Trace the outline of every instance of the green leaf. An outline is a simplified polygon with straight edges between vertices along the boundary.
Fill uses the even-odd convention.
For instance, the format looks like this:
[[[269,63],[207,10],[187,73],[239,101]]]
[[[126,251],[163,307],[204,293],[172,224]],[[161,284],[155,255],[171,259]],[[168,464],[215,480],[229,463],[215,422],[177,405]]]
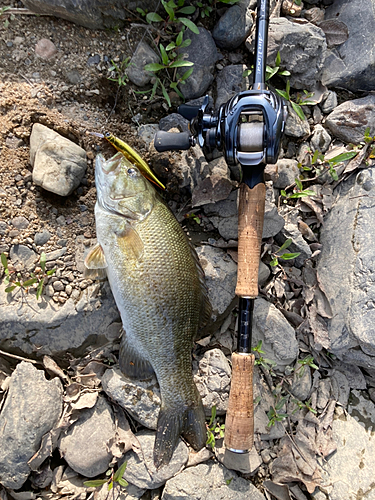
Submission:
[[[153,22],[158,22],[163,21],[163,20],[160,15],[155,12],[151,12],[146,15],[146,21],[150,24]]]
[[[1,263],[6,271],[7,269],[8,271],[8,263],[6,255],[3,253],[1,253]]]
[[[176,39],[176,45],[179,46],[182,44],[183,38],[183,30],[181,30],[178,35]]]
[[[189,67],[194,65],[194,63],[189,61],[179,60],[180,61],[175,61],[171,63],[169,67],[172,68],[185,67]]]
[[[45,272],[46,260],[46,256],[45,252],[42,252],[40,258],[40,266],[43,272]]]
[[[226,480],[226,484],[229,486],[233,479],[234,478],[231,478]]]
[[[197,34],[199,34],[199,30],[198,28],[193,22],[186,18],[179,18],[180,23],[181,22],[189,29],[194,33]]]
[[[286,93],[288,97],[288,100],[290,100],[290,81],[288,80],[286,84]]]
[[[106,479],[101,479],[99,480],[94,480],[84,481],[83,484],[84,486],[89,487],[99,487],[108,482],[107,481]]]
[[[180,48],[184,48],[190,46],[191,42],[191,39],[188,39],[184,40],[180,46]]]
[[[296,103],[292,101],[290,101],[293,109],[301,120],[303,121],[307,119],[306,118],[301,107]]]
[[[113,489],[113,485],[114,485],[113,481],[110,481],[108,484],[108,491],[112,490]]]
[[[279,71],[279,75],[284,76],[289,76],[292,74],[287,70],[281,70],[283,71]]]
[[[52,275],[56,272],[56,268],[52,268],[54,269],[49,270],[46,272],[47,276],[51,276]]]
[[[274,267],[278,265],[278,260],[276,256],[275,259],[274,257],[270,263],[270,266]]]
[[[166,51],[163,45],[161,44],[159,45],[162,59],[164,66],[168,65],[169,61],[169,59]]]
[[[6,288],[5,287],[5,292],[8,293],[12,292],[16,287],[16,285],[11,285],[13,286],[10,286]]]
[[[44,282],[44,278],[42,278],[39,283],[37,287],[36,296],[37,299],[39,299],[42,294]]]
[[[319,151],[320,150],[316,149],[312,158],[311,163],[314,164],[315,164],[316,160],[317,161],[319,155]]]
[[[301,191],[303,190],[303,185],[301,181],[299,180],[301,179],[295,178],[295,183],[298,189]]]
[[[281,58],[280,53],[278,50],[277,55],[275,61],[275,66],[280,67],[281,62]]]
[[[189,69],[184,73],[180,79],[182,81],[184,81],[193,73],[194,69],[195,68],[191,68]]]
[[[119,482],[120,486],[125,487],[127,487],[129,483],[124,479],[122,478],[121,477],[118,481],[118,484]]]
[[[176,92],[183,101],[184,99],[184,97],[180,90],[176,87],[175,90]],[[184,82],[180,82],[184,84],[186,83]]]
[[[357,151],[351,151],[344,153],[340,154],[329,160],[328,161],[328,162],[330,166],[334,166],[340,163],[351,159],[355,157],[358,153]]]
[[[288,238],[277,251],[276,253],[280,253],[279,252],[284,250],[288,248],[292,243],[292,239],[290,238]]]
[[[176,44],[173,42],[172,42],[168,44],[165,49],[167,51],[169,51],[175,48],[176,48]]]
[[[113,480],[114,478],[114,481],[118,482],[121,477],[122,479],[122,475],[123,476],[127,466],[127,461],[125,461],[118,469],[114,475]]]
[[[23,287],[28,287],[34,284],[38,281],[37,278],[32,278],[24,282],[23,283]]]
[[[176,11],[179,13],[186,14],[186,15],[190,15],[194,13],[196,9],[195,8],[194,6],[187,6],[182,8]]]
[[[278,71],[279,68],[277,67],[273,68],[267,67],[266,72],[267,72],[266,77],[266,81],[267,81],[273,77]]]
[[[300,254],[300,252],[296,252],[298,253],[285,253],[279,257],[282,259],[285,260],[291,260],[299,256]]]
[[[336,181],[338,180],[338,175],[336,171],[333,167],[331,167],[330,172],[330,174],[333,180]]]
[[[286,100],[289,100],[289,98],[288,94],[284,91],[277,89],[275,89],[277,93],[281,96]]]
[[[287,195],[285,190],[281,190],[280,192],[281,196],[286,197],[287,197]]]
[[[155,73],[165,68],[165,66],[161,64],[157,63],[149,63],[144,66],[144,70],[147,71],[155,72]]]
[[[170,6],[171,1],[167,3],[162,1],[162,3],[171,21],[174,21],[175,19],[175,15],[174,8]],[[175,8],[178,7],[172,2]]]
[[[161,81],[160,83],[163,95],[169,107],[171,107],[171,103],[170,98],[165,87]]]

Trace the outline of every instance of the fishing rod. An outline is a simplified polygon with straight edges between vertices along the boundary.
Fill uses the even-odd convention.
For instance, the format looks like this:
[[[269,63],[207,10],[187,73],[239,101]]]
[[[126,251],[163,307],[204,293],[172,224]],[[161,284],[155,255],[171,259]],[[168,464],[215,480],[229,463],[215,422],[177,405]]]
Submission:
[[[266,88],[265,79],[269,17],[269,0],[258,0],[255,45],[254,78],[252,89],[237,94],[219,108],[216,113],[208,112],[208,95],[201,106],[180,105],[178,112],[190,121],[190,132],[176,134],[162,131],[157,132],[154,143],[157,151],[178,150],[185,150],[198,143],[203,148],[222,150],[228,167],[241,166],[242,176],[239,192],[238,219],[238,273],[235,293],[239,298],[239,309],[237,333],[237,350],[232,355],[232,376],[228,407],[226,418],[224,443],[227,449],[237,453],[244,453],[252,449],[254,436],[253,395],[253,371],[255,358],[251,351],[252,331],[254,303],[258,293],[258,276],[264,217],[266,188],[264,178],[264,171],[266,164],[273,164],[277,162],[282,134],[284,130],[287,113],[286,105],[278,95]]]

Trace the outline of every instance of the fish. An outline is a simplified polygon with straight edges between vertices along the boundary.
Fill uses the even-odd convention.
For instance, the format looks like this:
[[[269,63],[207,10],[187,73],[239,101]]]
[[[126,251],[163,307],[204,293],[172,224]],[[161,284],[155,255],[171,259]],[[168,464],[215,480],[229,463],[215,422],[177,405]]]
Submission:
[[[109,143],[113,145],[115,149],[120,152],[130,161],[134,163],[138,167],[141,172],[148,180],[164,190],[166,189],[165,187],[154,174],[149,166],[137,152],[128,144],[115,136],[109,132],[104,132],[104,134],[94,132],[90,132],[91,134],[101,138],[105,138]]]
[[[203,448],[207,439],[204,408],[192,374],[192,347],[199,328],[207,323],[212,314],[204,274],[195,251],[174,215],[153,186],[141,175],[140,170],[120,152],[107,161],[101,154],[96,157],[95,176],[97,195],[95,211],[97,242],[84,261],[88,276],[102,278],[106,275],[122,319],[123,329],[119,353],[119,367],[126,376],[143,380],[155,374],[160,387],[161,406],[158,418],[153,457],[155,466],[159,468],[169,463],[180,435],[196,450]]]

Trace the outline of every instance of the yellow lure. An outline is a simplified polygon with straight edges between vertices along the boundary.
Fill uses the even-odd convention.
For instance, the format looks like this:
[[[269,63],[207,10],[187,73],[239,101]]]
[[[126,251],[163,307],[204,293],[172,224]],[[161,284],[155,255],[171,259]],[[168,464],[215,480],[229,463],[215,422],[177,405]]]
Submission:
[[[108,142],[114,146],[116,150],[122,153],[126,158],[137,166],[144,177],[165,191],[165,186],[159,181],[148,165],[134,149],[125,142],[116,137],[108,131],[103,134],[91,133],[99,137],[104,137]]]

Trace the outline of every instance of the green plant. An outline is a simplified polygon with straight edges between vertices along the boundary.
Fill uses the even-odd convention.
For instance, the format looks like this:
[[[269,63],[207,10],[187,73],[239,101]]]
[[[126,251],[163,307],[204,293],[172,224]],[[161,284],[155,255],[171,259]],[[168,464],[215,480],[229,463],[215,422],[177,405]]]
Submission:
[[[301,120],[305,120],[306,118],[300,105],[313,105],[317,104],[313,101],[309,101],[308,99],[312,94],[305,91],[303,97],[297,96],[297,102],[292,101],[290,94],[290,82],[288,79],[286,86],[286,90],[284,91],[277,89],[275,89],[277,93],[281,96],[286,100],[289,101],[293,109]]]
[[[193,213],[189,213],[185,215],[185,218],[190,219],[191,219],[198,224],[201,224],[201,220],[199,216],[200,215],[197,215]]]
[[[281,196],[282,196],[289,199],[293,199],[300,198],[308,196],[314,196],[316,195],[315,191],[307,189],[303,189],[302,181],[296,178],[295,181],[296,186],[297,190],[291,194],[287,194],[285,190],[281,190],[280,192]]]
[[[3,24],[3,25],[5,29],[8,28],[9,24],[9,19],[12,20],[14,20],[15,16],[11,13],[6,13],[13,7],[9,6],[3,6],[5,7],[0,7],[0,19],[3,15],[5,18]],[[5,17],[4,15],[5,13]]]
[[[253,349],[252,350],[257,356],[255,360],[255,365],[259,365],[266,369],[266,370],[271,371],[276,364],[274,361],[263,357],[262,354],[264,354],[264,352],[262,349],[262,340],[260,340],[256,346],[251,348]]]
[[[224,437],[225,424],[218,423],[216,415],[216,405],[214,405],[211,410],[211,416],[210,420],[208,424],[206,424],[207,430],[207,438],[206,445],[212,447],[212,450],[215,446],[215,440]]]
[[[317,150],[316,149],[311,159],[311,166],[306,166],[299,164],[299,167],[302,167],[303,170],[312,171],[310,170],[315,169],[318,175],[322,175],[327,169],[334,181],[338,181],[338,177],[337,173],[334,167],[345,161],[349,160],[355,157],[358,153],[358,148],[338,155],[330,159],[326,159],[324,155]]]
[[[277,74],[281,76],[290,76],[290,72],[286,70],[282,70],[280,69],[281,59],[280,53],[278,50],[277,54],[274,67],[266,66],[266,81],[267,81]]]
[[[284,420],[288,415],[289,414],[279,412],[281,411],[287,400],[287,397],[281,397],[280,399],[274,406],[270,407],[270,409],[267,413],[269,420],[267,427],[272,427],[276,422]]]
[[[127,464],[126,460],[118,469],[115,473],[113,468],[109,469],[106,473],[107,479],[90,480],[82,483],[87,487],[99,487],[104,484],[108,483],[108,492],[114,487],[114,483],[118,483],[121,487],[128,487],[128,482],[122,477],[126,469]]]
[[[240,0],[210,0],[206,1],[197,1],[195,4],[197,8],[199,8],[201,18],[208,17],[209,17],[211,13],[212,13],[218,2],[223,3],[229,5],[233,5],[239,1]]]
[[[306,366],[310,366],[308,367],[312,368],[316,370],[319,370],[319,367],[315,364],[313,356],[309,355],[304,358],[305,359],[298,360],[298,364],[302,365],[295,370],[297,374],[299,371],[299,376],[302,377],[304,373],[305,367]]]
[[[145,15],[147,23],[160,22],[164,21],[166,29],[171,23],[181,23],[193,32],[199,35],[199,30],[195,23],[189,19],[185,17],[180,17],[180,14],[189,15],[193,14],[196,9],[193,5],[184,6],[185,0],[177,0],[177,4],[172,0],[167,1],[161,0],[161,2],[167,14],[167,18],[163,19],[158,13],[154,12],[150,12]]]
[[[364,141],[366,144],[370,144],[375,143],[375,136],[371,136],[370,133],[370,127],[367,127],[365,131],[364,140]],[[375,145],[370,148],[370,152],[368,156],[368,159],[374,159],[375,157]]]
[[[40,263],[39,261],[40,268],[30,273],[31,278],[23,279],[21,273],[16,271],[12,265],[8,263],[8,259],[4,253],[1,254],[1,264],[3,265],[5,277],[4,282],[7,286],[5,289],[5,293],[10,293],[17,288],[27,293],[30,287],[36,284],[36,298],[39,299],[42,294],[44,285],[45,279],[55,273],[56,269],[53,269],[46,271],[46,254],[42,251],[40,258]]]
[[[292,253],[284,253],[280,255],[281,252],[289,247],[292,243],[292,238],[288,238],[276,252],[272,253],[273,258],[271,262],[270,261],[270,265],[274,267],[278,265],[279,264],[278,260],[279,258],[285,260],[290,260],[294,259],[300,255],[300,252]]]
[[[111,66],[107,69],[110,74],[108,80],[112,81],[117,82],[118,86],[125,86],[128,82],[128,77],[126,71],[130,64],[130,57],[126,58],[119,63],[117,63],[111,60]]]
[[[293,410],[292,414],[295,414],[298,410],[307,409],[312,413],[317,415],[317,411],[311,405],[311,397],[308,401],[304,402],[301,401],[296,399],[291,399],[292,402],[297,405],[297,409]]]

